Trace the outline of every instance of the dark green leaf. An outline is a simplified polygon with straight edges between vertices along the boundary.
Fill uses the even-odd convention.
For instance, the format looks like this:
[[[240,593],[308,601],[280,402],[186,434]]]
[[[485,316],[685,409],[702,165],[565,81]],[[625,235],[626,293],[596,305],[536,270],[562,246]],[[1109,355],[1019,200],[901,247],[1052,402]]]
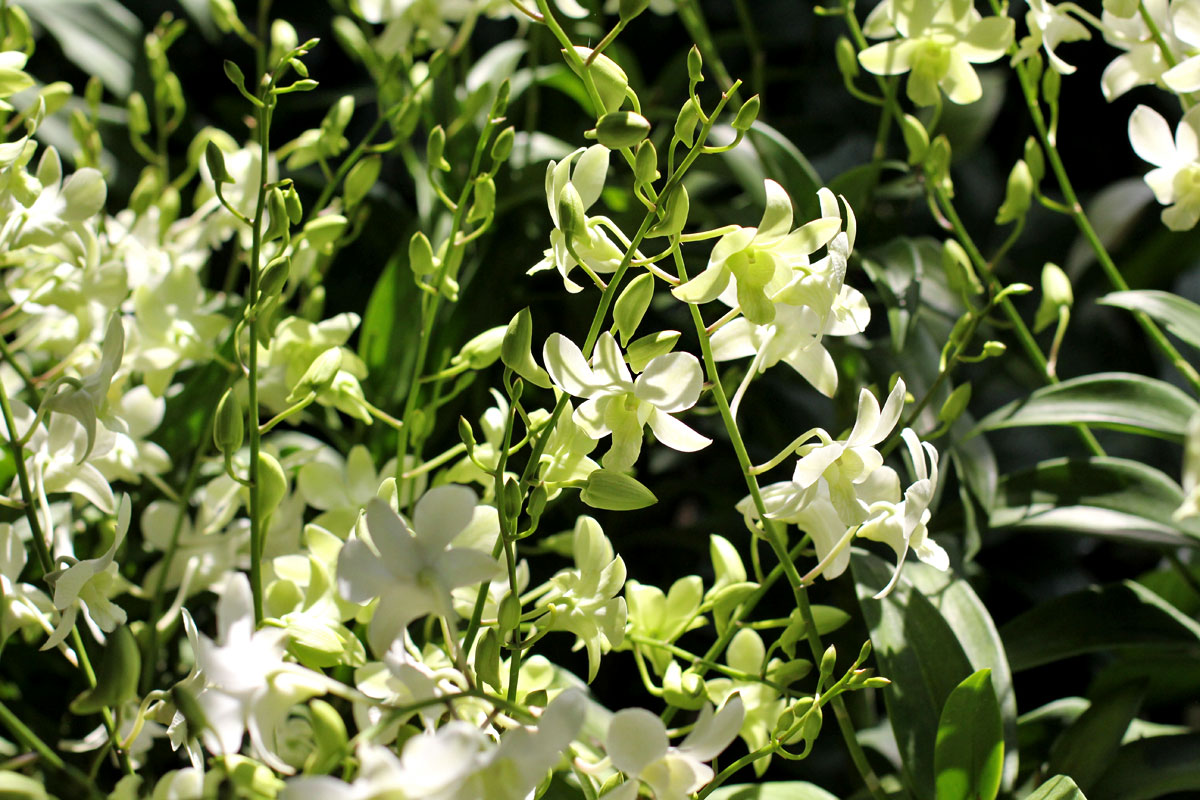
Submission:
[[[891,578],[892,567],[876,556],[856,551],[851,563],[860,607],[869,631],[880,673],[892,681],[883,693],[902,762],[906,781],[918,800],[932,800],[934,796],[934,749],[939,723],[939,711],[957,685],[974,671],[955,633],[937,609],[906,577],[902,577],[891,594],[881,600],[872,599]]]
[[[1052,773],[1071,776],[1080,788],[1090,792],[1096,781],[1110,765],[1126,731],[1140,708],[1144,695],[1144,684],[1125,685],[1114,692],[1095,698],[1088,709],[1062,733],[1052,746],[1047,771]]]
[[[1181,390],[1165,382],[1136,374],[1115,372],[1088,375],[1036,390],[1026,399],[1009,404],[987,416],[978,424],[978,431],[1024,426],[1088,424],[1161,437],[1182,439],[1191,416],[1200,410],[1200,405]]]
[[[1061,529],[1097,536],[1116,538],[1138,544],[1170,547],[1195,546],[1200,539],[1200,524],[1193,520],[1175,521],[1171,516],[1183,501],[1183,493],[1178,484],[1158,470],[1136,461],[1105,457],[1082,459],[1056,459],[1042,462],[1030,469],[1006,476],[999,482],[990,519],[991,527],[1011,526]]]
[[[410,321],[417,318],[418,296],[405,262],[406,248],[396,250],[373,289],[367,304],[360,330],[358,353],[368,367],[367,392],[376,404],[387,404],[406,394],[419,331]]]
[[[1003,626],[1000,631],[1013,671],[1019,671],[1080,654],[1136,645],[1148,645],[1200,654],[1200,625],[1182,614],[1149,590],[1130,580],[1117,584],[1089,589],[1053,599],[1026,612]]]
[[[994,800],[1000,788],[1004,749],[1000,709],[990,678],[990,669],[981,669],[962,681],[948,697],[941,713],[935,747],[936,800]]]
[[[1091,800],[1145,800],[1176,792],[1195,792],[1200,790],[1200,733],[1176,736],[1161,736],[1137,740],[1121,747],[1111,765],[1091,792]]]
[[[1200,306],[1171,292],[1151,290],[1131,290],[1111,293],[1099,299],[1097,303],[1143,312],[1162,324],[1168,331],[1194,347],[1200,348]]]

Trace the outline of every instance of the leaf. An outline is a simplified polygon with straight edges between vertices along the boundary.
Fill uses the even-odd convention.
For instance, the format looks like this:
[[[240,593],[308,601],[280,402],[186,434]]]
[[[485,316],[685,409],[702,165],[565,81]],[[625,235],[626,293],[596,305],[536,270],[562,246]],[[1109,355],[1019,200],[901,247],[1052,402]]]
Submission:
[[[988,669],[981,669],[962,681],[948,697],[942,710],[937,733],[934,758],[937,800],[994,800],[1000,788],[1004,749],[1000,709]]]
[[[138,62],[142,44],[143,28],[137,17],[116,0],[40,0],[35,3],[26,3],[21,5],[34,21],[45,27],[58,42],[65,56],[87,74],[99,77],[110,92],[123,99],[133,90],[134,64]]]
[[[1121,747],[1108,769],[1091,792],[1091,800],[1145,800],[1176,792],[1192,792],[1200,790],[1200,734],[1194,733],[1178,736],[1161,736],[1137,740]]]
[[[649,489],[632,477],[619,472],[602,469],[598,469],[590,473],[581,493],[581,499],[585,504],[594,508],[618,511],[633,510],[647,507],[657,503],[657,498]]]
[[[1200,405],[1178,388],[1159,380],[1135,374],[1114,372],[1088,375],[1038,389],[1025,399],[1011,403],[985,417],[977,426],[977,430],[991,430],[1024,426],[1090,424],[1125,431],[1181,440],[1191,416],[1200,410]]]
[[[1132,311],[1145,313],[1164,326],[1171,333],[1194,347],[1200,348],[1200,306],[1184,298],[1170,292],[1153,290],[1129,290],[1110,293],[1097,300],[1098,303],[1122,308]]]
[[[1025,800],[1087,800],[1071,778],[1063,775],[1058,775],[1045,782],[1033,793],[1028,796]]]
[[[736,180],[753,199],[754,204],[759,207],[765,202],[764,180],[770,178],[786,188],[796,208],[797,220],[813,219],[820,214],[816,191],[825,184],[807,158],[790,140],[777,130],[760,120],[747,133],[742,143],[724,155],[724,160]],[[714,127],[713,140],[725,141],[735,137],[732,128],[723,125]]]
[[[998,630],[986,607],[967,581],[952,573],[943,572],[918,562],[905,565],[905,575],[938,610],[955,635],[973,669],[990,669],[992,687],[999,702],[1003,731],[1004,757],[1001,786],[1007,792],[1015,782],[1018,770],[1017,706],[1010,667]]]
[[[358,353],[369,370],[364,388],[377,404],[390,403],[406,394],[416,352],[419,330],[409,321],[416,319],[419,300],[415,286],[405,263],[407,254],[403,247],[394,252],[371,292],[360,329]]]
[[[1193,520],[1175,521],[1171,515],[1183,501],[1183,489],[1164,473],[1139,462],[1120,458],[1095,457],[1076,459],[1055,459],[1042,462],[1029,469],[1005,476],[999,481],[989,522],[992,527],[1028,527],[1058,529],[1122,540],[1146,546],[1177,547],[1197,546],[1200,541],[1200,522]]]
[[[1047,772],[1070,776],[1080,788],[1090,792],[1098,779],[1108,767],[1121,744],[1122,738],[1141,706],[1145,692],[1145,684],[1129,684],[1117,690],[1094,699],[1088,709],[1063,731],[1051,748]]]
[[[1200,625],[1182,614],[1148,589],[1131,581],[1076,592],[1050,600],[1018,616],[1000,629],[1012,669],[1016,672],[1081,654],[1122,647],[1141,645],[1186,651],[1200,655]]]
[[[892,567],[876,556],[856,550],[851,562],[860,607],[869,631],[880,673],[892,681],[883,694],[901,758],[905,779],[919,800],[934,799],[934,749],[939,723],[939,711],[957,685],[974,671],[955,633],[934,605],[903,575],[891,594],[881,600],[873,599],[891,577]]]
[[[749,784],[722,786],[708,795],[709,800],[838,800],[836,796],[811,783],[800,781],[789,781],[785,782],[771,782],[760,784]]]

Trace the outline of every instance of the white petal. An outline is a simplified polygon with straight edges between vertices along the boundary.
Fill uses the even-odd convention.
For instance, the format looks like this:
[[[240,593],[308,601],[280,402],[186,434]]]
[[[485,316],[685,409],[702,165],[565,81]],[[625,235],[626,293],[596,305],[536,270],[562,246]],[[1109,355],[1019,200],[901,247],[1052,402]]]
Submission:
[[[635,394],[639,399],[667,412],[677,412],[693,407],[699,398],[703,382],[702,371],[697,359],[689,353],[678,352],[666,354],[652,359],[635,383]]]
[[[1182,61],[1162,74],[1162,79],[1168,88],[1178,93],[1187,93],[1200,89],[1200,56],[1193,56]]]
[[[603,379],[608,382],[607,389],[611,391],[627,391],[632,380],[619,346],[612,334],[606,331],[598,337],[593,354],[592,363],[597,379]]]
[[[421,568],[421,556],[416,543],[413,532],[408,525],[387,502],[377,497],[368,502],[366,513],[366,522],[371,541],[379,555],[379,559],[392,575],[409,577]]]
[[[575,167],[571,180],[579,194],[585,210],[591,207],[600,196],[604,185],[609,163],[609,149],[598,144],[588,148],[579,159]]]
[[[355,538],[351,538],[342,549],[337,562],[337,580],[339,595],[353,603],[365,603],[378,596],[396,581],[396,577],[387,570],[376,555],[372,553],[365,543]]]
[[[589,366],[580,349],[569,339],[558,333],[552,333],[546,340],[543,350],[543,358],[545,366],[555,384],[568,394],[587,398],[598,392],[602,384]]]
[[[711,707],[705,706],[695,727],[682,743],[680,750],[701,761],[710,761],[726,749],[736,737],[743,723],[745,708],[740,695],[734,694],[717,714],[712,714]]]
[[[218,628],[218,640],[223,644],[230,644],[236,642],[249,642],[254,632],[254,615],[252,593],[248,578],[242,573],[233,573],[226,583],[225,590],[220,595],[217,608]]]
[[[413,520],[417,539],[424,548],[433,551],[441,551],[471,523],[476,506],[476,495],[469,487],[454,485],[446,485],[429,490],[416,504]]]
[[[665,412],[655,409],[648,419],[648,424],[658,441],[675,450],[682,452],[694,452],[708,446],[712,440],[700,434],[684,423]]]
[[[763,215],[754,238],[755,245],[768,246],[787,235],[791,228],[793,215],[791,201],[786,191],[776,181],[765,179],[766,203]]]
[[[914,41],[906,39],[883,42],[873,45],[860,52],[858,58],[861,65],[866,71],[879,75],[897,75],[910,71],[912,64],[912,57],[918,45]]]
[[[784,360],[813,386],[817,390],[827,397],[832,397],[837,387],[838,376],[835,365],[828,351],[819,343],[814,343],[800,351],[786,355]]]
[[[440,554],[436,562],[436,571],[449,589],[472,585],[495,578],[500,574],[500,564],[488,554],[477,550],[462,548],[456,548]]]
[[[605,743],[605,748],[615,767],[627,775],[636,776],[649,765],[662,758],[667,753],[668,741],[665,727],[659,717],[644,709],[638,708],[629,708],[617,712],[610,721]]]

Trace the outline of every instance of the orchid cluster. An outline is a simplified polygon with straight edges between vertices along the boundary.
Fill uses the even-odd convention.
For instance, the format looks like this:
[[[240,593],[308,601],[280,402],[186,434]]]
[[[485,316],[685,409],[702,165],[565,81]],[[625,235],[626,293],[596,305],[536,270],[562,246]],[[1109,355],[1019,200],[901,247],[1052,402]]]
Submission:
[[[147,163],[126,209],[108,194],[98,118],[104,89],[94,83],[70,122],[78,144],[73,170],[36,137],[70,94],[63,85],[38,86],[24,68],[32,40],[18,41],[25,12],[6,5],[0,89],[14,138],[0,145],[0,239],[5,244],[3,335],[4,498],[13,518],[0,525],[0,642],[55,651],[90,683],[69,710],[103,722],[77,746],[114,759],[124,774],[110,796],[303,798],[538,798],[553,783],[588,797],[683,799],[732,777],[713,763],[733,746],[760,776],[774,755],[807,756],[829,703],[843,713],[841,694],[888,684],[863,667],[869,648],[845,669],[798,616],[757,626],[750,615],[771,584],[756,554],[749,572],[731,535],[710,537],[714,582],[687,575],[667,590],[633,580],[598,517],[578,510],[631,511],[656,502],[645,480],[656,444],[683,455],[733,446],[751,494],[734,509],[788,567],[793,549],[813,563],[794,591],[845,571],[853,538],[884,543],[897,554],[893,590],[908,552],[943,571],[950,561],[928,531],[938,492],[938,450],[898,424],[907,390],[898,379],[884,405],[862,387],[855,426],[843,439],[812,428],[768,467],[799,455],[791,480],[759,487],[736,420],[757,379],[782,361],[826,398],[845,388],[831,349],[857,346],[872,316],[866,296],[849,282],[858,224],[848,201],[824,187],[809,196],[819,213],[801,222],[784,182],[764,178],[758,223],[700,230],[690,217],[691,165],[743,145],[759,111],[758,97],[732,105],[736,84],[707,106],[697,89],[705,70],[699,48],[689,56],[690,91],[672,130],[659,135],[615,57],[574,45],[555,19],[586,16],[577,3],[354,1],[335,27],[342,45],[376,80],[382,115],[360,146],[350,147],[357,99],[340,97],[319,124],[282,144],[270,127],[293,93],[316,89],[306,58],[315,47],[282,19],[253,34],[229,0],[212,2],[215,27],[254,48],[260,75],[227,61],[224,70],[251,121],[248,141],[216,127],[199,130],[179,165],[169,145],[188,109],[167,55],[184,28],[168,15],[145,40],[154,93],[128,99],[130,142]],[[597,297],[593,323],[536,339],[530,311],[474,337],[451,356],[430,344],[476,266],[475,242],[494,227],[497,179],[509,159],[537,160],[533,141],[505,123],[519,82],[472,73],[460,115],[439,124],[443,72],[478,19],[511,16],[548,27],[596,113],[590,147],[548,146],[546,246],[530,284],[556,274],[566,294]],[[325,314],[323,286],[383,195],[381,156],[396,149],[421,185],[422,227],[407,236],[396,262],[411,269],[415,338],[402,393],[367,397],[396,354],[373,356],[379,312]],[[889,75],[912,69],[908,96],[930,104],[942,87],[956,103],[978,97],[972,65],[1000,57],[1013,28],[958,5],[886,2],[867,27],[907,38],[863,52],[861,63]],[[644,685],[668,710],[606,709],[586,691],[612,651],[632,651]],[[460,418],[457,443],[432,456],[441,408],[483,376],[499,377],[478,423]],[[672,2],[617,3],[605,48],[641,12],[670,13]],[[583,653],[578,664],[550,663],[537,643],[561,637]],[[902,441],[910,456],[908,488],[883,454]],[[691,330],[638,331],[657,316],[691,320]],[[704,658],[679,643],[711,634],[718,646]],[[642,224],[626,229],[614,195],[634,204]],[[681,739],[667,724],[679,710],[696,716]],[[298,179],[307,168],[327,179],[315,193]],[[628,166],[623,195],[605,186]],[[467,147],[467,169],[447,154]],[[784,629],[770,646],[759,630]],[[542,556],[571,559],[548,570]],[[157,777],[146,764],[175,764]]]

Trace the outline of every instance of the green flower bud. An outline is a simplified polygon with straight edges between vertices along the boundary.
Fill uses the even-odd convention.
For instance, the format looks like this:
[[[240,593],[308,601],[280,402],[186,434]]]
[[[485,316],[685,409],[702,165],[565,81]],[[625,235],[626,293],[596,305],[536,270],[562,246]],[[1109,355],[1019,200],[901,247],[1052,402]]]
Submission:
[[[654,292],[654,276],[647,272],[640,275],[628,284],[618,297],[613,308],[614,326],[619,336],[622,347],[627,346],[649,306]]]
[[[666,236],[673,236],[681,233],[686,224],[690,210],[690,199],[685,186],[679,184],[670,193],[666,199],[666,206],[661,220],[649,229],[646,235],[650,238]]]
[[[628,23],[641,14],[648,8],[651,0],[619,0],[618,9],[618,14],[621,22]]]
[[[594,508],[617,511],[634,510],[651,506],[657,502],[657,498],[649,489],[632,477],[616,471],[597,469],[590,473],[579,497],[587,505]]]
[[[127,100],[128,124],[131,133],[137,136],[143,136],[151,130],[147,105],[143,96],[138,92],[132,92]]]
[[[311,393],[317,394],[326,389],[331,385],[341,366],[342,360],[341,348],[335,346],[326,349],[312,361],[285,401],[291,403],[298,403]]]
[[[449,171],[452,167],[444,157],[444,150],[446,142],[446,135],[442,126],[438,124],[430,133],[427,143],[426,153],[427,163],[431,168],[443,171]]]
[[[852,81],[858,76],[860,69],[857,52],[852,42],[846,36],[840,36],[835,46],[835,58],[839,70],[845,80]]]
[[[586,69],[592,78],[605,112],[614,112],[620,109],[628,89],[628,78],[625,72],[609,57],[599,54]],[[584,47],[575,47],[576,51],[585,62],[592,55],[592,50]],[[571,67],[578,75],[580,71],[578,66],[572,63]]]
[[[880,676],[875,676],[869,678],[863,682],[863,688],[884,688],[891,685],[891,681],[887,678]]]
[[[315,250],[325,253],[329,253],[346,228],[348,221],[344,216],[336,214],[326,214],[315,218],[305,225],[303,232],[303,236]]]
[[[689,99],[682,107],[674,126],[674,135],[689,148],[693,146],[695,129],[700,117],[700,110],[693,100]]]
[[[348,741],[348,734],[342,717],[330,703],[315,697],[309,703],[309,716],[315,748],[305,763],[305,773],[310,774],[326,774],[335,766]]]
[[[228,34],[238,27],[238,16],[233,0],[209,0],[209,10],[213,21],[219,31]]]
[[[511,82],[506,78],[501,83],[497,90],[497,92],[490,109],[489,118],[493,120],[499,120],[505,117],[511,92]]]
[[[390,122],[398,139],[407,139],[412,136],[421,118],[421,103],[413,100],[403,105]]]
[[[659,179],[660,174],[657,168],[657,152],[652,142],[648,139],[641,142],[636,152],[634,171],[636,181],[643,184],[650,184]]]
[[[703,63],[702,56],[697,46],[693,45],[687,55],[687,69],[690,83],[694,85],[704,80],[702,71]]]
[[[499,638],[494,628],[488,628],[476,644],[475,656],[472,662],[479,680],[490,685],[498,691],[501,687],[500,664],[501,654]]]
[[[482,221],[491,217],[495,210],[496,192],[495,184],[491,177],[484,176],[481,180],[475,181],[472,196],[472,203],[467,214],[467,221],[471,223]]]
[[[501,348],[507,326],[498,326],[489,329],[477,335],[468,341],[452,359],[451,363],[455,365],[465,362],[470,369],[477,370],[486,368],[495,362],[500,356]]]
[[[1045,71],[1042,77],[1042,94],[1043,98],[1048,105],[1052,107],[1058,103],[1059,96],[1061,88],[1061,74],[1056,70],[1050,69]]]
[[[276,18],[270,25],[270,47],[268,63],[273,65],[280,63],[285,55],[295,49],[298,43],[298,36],[294,27],[288,22],[281,18]]]
[[[707,697],[706,687],[703,679],[691,670],[683,671],[677,661],[671,660],[668,664],[662,680],[664,700],[671,705],[688,710],[695,710],[702,707]]]
[[[286,94],[296,92],[304,92],[311,91],[317,88],[319,84],[318,81],[309,79],[298,80],[287,86],[275,89],[275,94]]]
[[[206,163],[210,173],[215,183],[222,184],[231,184],[235,182],[229,175],[226,169],[222,151],[211,139],[206,144],[205,155]]]
[[[531,492],[526,507],[527,512],[531,520],[535,526],[545,509],[549,498],[545,485],[539,483]]]
[[[982,348],[982,355],[986,358],[1002,356],[1006,351],[1006,345],[998,341],[990,340],[985,342]]]
[[[509,516],[515,517],[519,512],[522,506],[523,494],[518,482],[510,475],[504,481],[502,489],[503,494],[502,501],[502,507]],[[512,398],[514,404],[519,397],[515,391],[513,394],[518,396]],[[523,385],[519,379],[513,383]]]
[[[369,193],[377,181],[381,170],[382,161],[380,156],[373,155],[359,161],[352,167],[345,179],[343,197],[348,209],[356,207]]]
[[[93,75],[89,78],[85,87],[85,102],[88,107],[93,113],[97,113],[102,100],[104,88],[103,83],[98,76]],[[10,6],[9,11],[15,7]]]
[[[226,59],[223,63],[224,72],[226,76],[240,91],[245,92],[245,79],[244,74],[238,65],[230,60]]]
[[[49,116],[62,109],[71,97],[73,90],[71,85],[64,81],[57,81],[44,86],[39,90],[38,95],[45,105],[45,114]]]
[[[183,716],[187,724],[187,730],[189,737],[196,737],[209,726],[206,714],[194,695],[180,684],[176,684],[170,691],[172,701],[176,708]]]
[[[161,173],[156,167],[147,166],[142,172],[130,196],[129,206],[135,213],[140,214],[145,212],[159,195],[161,187]]]
[[[714,583],[709,593],[714,593],[727,586],[747,581],[747,574],[743,561],[733,544],[723,537],[713,534],[710,538],[710,545],[709,552],[714,571]]]
[[[949,174],[949,170],[951,158],[951,149],[949,141],[945,135],[941,133],[930,144],[924,163],[924,170],[932,180],[941,184],[943,188],[949,191],[951,186],[951,180]]]
[[[1073,293],[1070,280],[1062,269],[1053,263],[1047,262],[1043,268],[1041,279],[1042,291],[1042,300],[1035,315],[1034,328],[1035,332],[1040,332],[1058,320],[1060,316],[1060,309],[1064,308],[1069,309],[1073,303]]]
[[[596,127],[596,137],[599,142],[610,149],[621,149],[627,147],[634,147],[648,136],[651,126],[648,120],[641,115],[631,111],[617,111],[607,113],[600,118]]]
[[[458,431],[460,439],[466,447],[469,453],[476,445],[476,441],[471,424],[466,418],[460,415],[458,425]]]
[[[425,276],[434,273],[436,269],[436,263],[431,244],[423,232],[417,231],[410,240],[408,251],[410,266],[414,274],[418,276]]]
[[[268,453],[260,451],[259,455],[258,482],[260,507],[264,516],[269,515],[280,504],[287,492],[287,479],[282,467],[278,461]]]
[[[956,387],[951,393],[943,404],[938,414],[938,421],[944,424],[951,424],[959,418],[965,411],[970,400],[972,391],[971,383],[963,383]]]
[[[557,199],[557,208],[559,228],[570,243],[587,242],[586,212],[581,196],[572,183],[568,182],[563,187]]]
[[[515,140],[515,130],[513,126],[508,126],[499,133],[493,143],[491,149],[490,154],[493,166],[497,166],[507,160],[512,152]]]
[[[82,693],[72,701],[69,707],[72,713],[80,715],[95,714],[106,708],[119,707],[138,697],[137,686],[141,668],[141,655],[139,645],[128,625],[122,625],[109,634],[101,660],[96,672],[96,685]]]
[[[263,270],[259,283],[259,295],[256,301],[260,304],[280,294],[289,276],[291,259],[287,256],[279,256],[269,262]]]
[[[972,295],[979,295],[984,291],[983,286],[975,272],[969,257],[957,240],[949,239],[943,243],[942,256],[942,266],[947,278],[947,282],[950,288],[957,292],[966,291]]]
[[[290,232],[290,222],[283,193],[278,187],[272,187],[268,193],[267,203],[269,214],[269,221],[262,238],[263,243],[269,242],[282,237],[287,237]]]
[[[1027,138],[1024,148],[1024,160],[1027,165],[1035,186],[1040,183],[1044,176],[1045,170],[1044,159],[1042,151],[1037,141],[1033,136]]]
[[[679,331],[663,331],[644,336],[632,342],[626,350],[626,357],[631,369],[636,373],[640,373],[650,361],[658,356],[671,352],[681,335]]]
[[[831,675],[836,664],[836,659],[837,655],[835,646],[830,645],[825,651],[821,658],[819,671],[821,676],[821,683]]]
[[[914,116],[906,114],[902,118],[900,127],[908,152],[908,163],[915,166],[925,160],[929,147],[929,139],[928,134],[921,122]]]
[[[242,407],[232,387],[224,393],[219,402],[214,422],[214,444],[221,453],[232,453],[240,449],[244,438],[244,417]]]
[[[1024,217],[1031,205],[1033,186],[1033,179],[1028,166],[1024,160],[1018,160],[1010,172],[1007,183],[1005,198],[997,213],[995,220],[996,224],[1005,224],[1016,221]]]
[[[537,365],[531,353],[532,329],[532,319],[529,309],[525,307],[515,315],[507,326],[501,348],[501,359],[505,366],[535,385],[548,390],[551,386],[549,377],[543,368]]]
[[[506,631],[513,631],[517,629],[520,623],[521,611],[521,604],[519,598],[511,592],[505,595],[499,606],[498,615],[498,619],[501,630]]]
[[[761,103],[760,97],[756,94],[747,100],[741,107],[735,116],[731,126],[736,131],[744,132],[749,130],[757,118],[760,111]]]
[[[543,689],[539,689],[531,692],[525,697],[525,704],[530,708],[544,708],[548,703],[548,695],[547,691]]]

